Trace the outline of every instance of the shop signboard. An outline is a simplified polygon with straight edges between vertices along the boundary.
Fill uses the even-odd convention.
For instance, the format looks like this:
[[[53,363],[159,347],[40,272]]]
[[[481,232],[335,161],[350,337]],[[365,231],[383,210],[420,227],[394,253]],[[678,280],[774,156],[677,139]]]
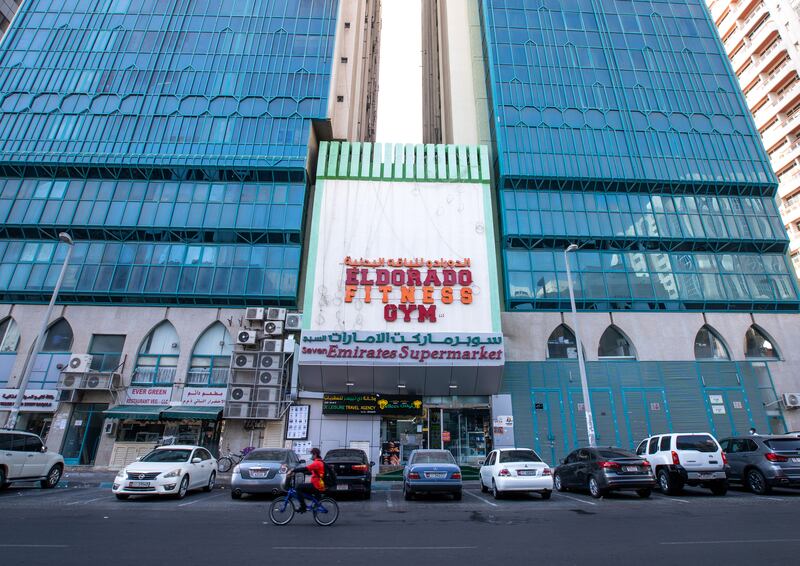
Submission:
[[[204,407],[224,407],[227,389],[216,387],[185,387],[182,394],[181,405],[185,406]]]
[[[362,364],[387,366],[408,365],[459,366],[503,366],[504,360],[503,334],[457,333],[419,333],[348,331],[304,331],[301,339],[300,350],[301,364],[341,365]]]
[[[20,406],[20,411],[31,412],[56,412],[59,401],[59,392],[56,390],[26,390]],[[18,395],[18,389],[0,389],[0,410],[7,410],[12,408]]]
[[[323,414],[329,415],[342,414],[413,416],[418,416],[422,414],[423,403],[421,397],[413,396],[405,396],[358,394],[325,394],[323,398]]]
[[[171,402],[172,387],[137,387],[133,386],[126,389],[126,400],[124,404],[131,405],[167,405]]]

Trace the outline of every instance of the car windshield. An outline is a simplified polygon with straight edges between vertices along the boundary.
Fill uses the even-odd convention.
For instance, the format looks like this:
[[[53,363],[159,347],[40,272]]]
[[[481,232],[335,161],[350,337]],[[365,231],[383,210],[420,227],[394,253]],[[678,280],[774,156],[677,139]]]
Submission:
[[[509,450],[509,451],[500,451],[499,463],[528,462],[541,462],[540,458],[533,450]]]
[[[774,439],[765,440],[764,444],[776,451],[800,451],[800,439],[788,438],[772,438]]]
[[[700,452],[709,453],[715,452],[719,449],[715,440],[710,435],[678,435],[676,441],[676,446],[678,450],[692,450]]]
[[[244,459],[244,461],[285,461],[288,452],[282,450],[252,450]]]
[[[415,455],[412,462],[414,464],[455,464],[455,461],[452,455],[449,451],[444,451],[438,452],[420,452]]]
[[[141,459],[142,462],[151,462],[155,463],[160,462],[172,462],[176,463],[181,462],[187,462],[191,454],[191,450],[181,449],[159,449],[151,452]]]
[[[638,458],[638,456],[632,452],[626,450],[618,449],[599,449],[597,452],[601,458],[609,459],[622,458]]]
[[[344,449],[342,450],[332,450],[327,453],[324,460],[329,461],[365,461],[365,454],[362,450],[348,449]]]

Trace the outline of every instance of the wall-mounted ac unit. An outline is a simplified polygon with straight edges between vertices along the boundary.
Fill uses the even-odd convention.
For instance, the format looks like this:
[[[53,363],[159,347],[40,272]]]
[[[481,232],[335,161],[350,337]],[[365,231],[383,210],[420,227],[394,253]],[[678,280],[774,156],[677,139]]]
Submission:
[[[302,324],[302,314],[298,313],[288,313],[286,317],[284,327],[286,331],[300,331]]]
[[[224,409],[224,416],[227,418],[248,418],[248,413],[249,405],[245,403],[231,403],[226,405]]]
[[[86,377],[84,381],[83,385],[85,389],[108,389],[109,387],[108,379],[101,375],[95,374],[91,374]]]
[[[268,339],[262,341],[261,346],[261,351],[271,353],[278,353],[282,351],[282,340]]]
[[[259,355],[259,369],[277,369],[282,367],[282,362],[283,354],[277,354],[263,353]]]
[[[257,388],[254,392],[255,396],[254,403],[276,403],[279,399],[280,388]]]
[[[233,356],[233,369],[253,369],[257,367],[258,356],[255,354],[251,354],[235,353]]]
[[[286,317],[287,311],[285,308],[268,308],[266,314],[265,319],[269,321],[284,321]]]
[[[91,364],[93,360],[93,356],[88,354],[73,354],[70,359],[66,367],[63,371],[66,373],[85,373],[89,371]]]
[[[264,320],[265,309],[258,307],[246,307],[245,319],[250,321],[259,320]]]
[[[80,401],[81,392],[75,389],[64,389],[59,392],[59,402],[71,403]]]
[[[284,328],[283,322],[277,321],[266,321],[264,324],[264,333],[269,336],[282,336]]]
[[[246,403],[250,400],[252,392],[252,388],[244,386],[233,386],[229,389],[228,396],[229,401],[234,402]]]
[[[257,385],[264,386],[271,386],[275,387],[280,383],[281,375],[281,370],[264,370],[258,372]]]
[[[258,338],[257,331],[253,330],[240,330],[237,334],[236,343],[240,346],[256,346]]]
[[[252,405],[250,413],[250,418],[259,419],[273,419],[277,418],[278,412],[278,408],[277,404],[267,404],[263,405]]]
[[[71,374],[63,374],[59,383],[59,388],[63,390],[73,390],[79,388],[81,379],[81,375]]]
[[[800,393],[784,393],[782,397],[783,404],[786,409],[796,409],[800,408]]]

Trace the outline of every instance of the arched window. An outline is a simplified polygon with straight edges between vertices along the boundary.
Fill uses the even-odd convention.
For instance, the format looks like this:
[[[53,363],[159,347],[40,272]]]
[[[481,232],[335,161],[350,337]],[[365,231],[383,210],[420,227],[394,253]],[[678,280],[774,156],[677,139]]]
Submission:
[[[766,333],[755,325],[752,325],[746,333],[745,342],[745,356],[749,358],[769,358],[776,359],[779,357],[775,342],[767,336]]]
[[[547,345],[548,351],[548,359],[578,359],[576,336],[566,325],[562,324],[557,327],[552,333],[548,339]]]
[[[694,350],[696,359],[717,360],[729,360],[730,358],[728,351],[721,338],[713,329],[708,326],[703,326],[698,332],[695,339]]]
[[[598,356],[602,358],[636,358],[635,350],[632,344],[624,334],[614,325],[608,327],[601,337],[598,350]]]
[[[171,323],[164,321],[154,328],[145,338],[139,351],[132,381],[136,385],[156,385],[171,384],[175,381],[177,363],[180,351],[177,332]]]
[[[217,321],[207,329],[198,339],[193,349],[187,381],[187,385],[200,386],[204,385],[215,386],[223,386],[227,384],[233,346],[231,337],[224,325]]]
[[[7,384],[10,378],[12,369],[15,362],[17,348],[19,341],[19,333],[17,325],[13,318],[9,317],[0,322],[0,384]]]
[[[48,328],[42,348],[35,361],[31,372],[29,384],[31,388],[51,389],[55,387],[58,381],[61,370],[68,363],[71,351],[73,339],[73,331],[66,319],[60,318]]]

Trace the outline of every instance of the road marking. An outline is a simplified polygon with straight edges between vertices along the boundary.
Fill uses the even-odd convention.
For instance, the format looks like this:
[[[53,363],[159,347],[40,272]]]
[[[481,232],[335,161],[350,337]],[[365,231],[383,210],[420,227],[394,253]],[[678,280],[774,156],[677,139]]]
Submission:
[[[100,497],[84,501],[82,500],[71,502],[66,504],[66,506],[79,505],[84,505],[92,502],[97,501],[104,499],[107,499],[107,496],[102,496],[104,497]]]
[[[388,508],[390,508],[390,509],[394,507],[394,505],[391,499],[391,491],[386,490],[386,499]]]
[[[688,504],[688,503],[692,503],[688,500],[682,499],[675,497],[662,497],[664,498],[659,498],[666,501],[675,501]]]
[[[424,551],[437,550],[468,550],[477,549],[477,546],[397,546],[393,547],[389,546],[321,546],[317,547],[305,545],[307,546],[273,546],[272,550],[290,550],[294,551],[299,550],[313,551],[328,550],[353,550],[357,551],[372,550],[394,550],[403,551],[420,550]]]
[[[0,548],[67,548],[69,545],[49,544],[0,544]]]
[[[495,503],[491,502],[478,495],[466,490],[462,493],[465,493],[489,505],[494,507],[498,507],[499,506]]]
[[[197,503],[197,502],[206,501],[213,498],[219,497],[224,494],[221,493],[220,494],[212,495],[211,496],[198,498],[189,502],[183,503],[178,505],[178,507],[181,507],[191,505]]]
[[[686,541],[664,542],[659,543],[662,545],[700,545],[723,544],[740,544],[763,543],[779,543],[800,542],[800,538],[794,538],[790,539],[760,539],[738,540],[725,540],[703,541]]]
[[[584,500],[579,498],[564,494],[565,493],[559,493],[559,496],[568,498],[569,499],[594,506],[598,505],[597,504],[597,503],[589,501]]]

